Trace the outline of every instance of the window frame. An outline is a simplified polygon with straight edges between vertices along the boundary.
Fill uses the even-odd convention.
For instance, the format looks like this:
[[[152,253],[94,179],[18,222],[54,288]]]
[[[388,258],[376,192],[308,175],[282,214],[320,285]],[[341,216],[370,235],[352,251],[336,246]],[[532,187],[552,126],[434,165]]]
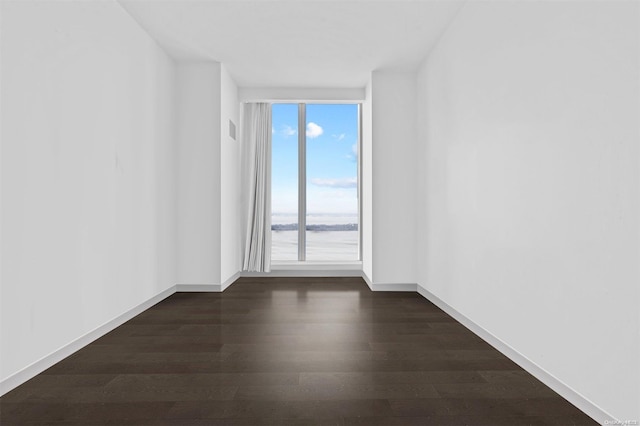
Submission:
[[[294,261],[274,259],[276,263],[289,264],[320,263],[361,263],[363,248],[362,215],[363,206],[362,193],[362,164],[361,160],[362,142],[362,102],[354,101],[286,101],[272,101],[272,106],[276,104],[298,105],[298,213],[298,259]],[[356,189],[357,197],[358,242],[357,259],[346,259],[335,262],[331,261],[315,260],[310,261],[306,260],[306,221],[307,211],[306,146],[307,142],[306,129],[306,106],[315,104],[338,105],[357,105],[357,140],[356,145],[357,185]]]

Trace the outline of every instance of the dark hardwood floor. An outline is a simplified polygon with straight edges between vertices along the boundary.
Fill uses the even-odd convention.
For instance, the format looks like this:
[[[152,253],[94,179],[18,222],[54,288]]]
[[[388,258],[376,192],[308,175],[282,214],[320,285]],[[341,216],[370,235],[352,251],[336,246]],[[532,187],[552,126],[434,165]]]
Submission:
[[[223,293],[177,293],[0,398],[0,423],[4,426],[45,424],[112,425],[381,425],[591,425],[595,422],[417,293],[371,292],[361,278],[250,279],[240,279]]]

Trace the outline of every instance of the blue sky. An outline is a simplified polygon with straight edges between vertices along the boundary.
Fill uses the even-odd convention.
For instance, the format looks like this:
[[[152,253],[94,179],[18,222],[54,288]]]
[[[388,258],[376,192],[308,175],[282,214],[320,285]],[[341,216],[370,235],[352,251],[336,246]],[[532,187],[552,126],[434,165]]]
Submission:
[[[306,108],[307,162],[307,214],[357,214],[357,149],[358,127],[358,106],[353,104],[308,104]],[[297,157],[298,153],[297,104],[272,104],[272,213],[297,213]]]

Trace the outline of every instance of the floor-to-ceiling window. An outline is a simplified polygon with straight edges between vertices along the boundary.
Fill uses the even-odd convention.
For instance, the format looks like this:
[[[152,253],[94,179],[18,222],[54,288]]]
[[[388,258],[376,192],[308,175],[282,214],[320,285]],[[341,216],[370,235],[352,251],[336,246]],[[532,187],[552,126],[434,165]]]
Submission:
[[[358,157],[360,133],[360,109],[358,104],[272,104],[272,130],[273,134],[272,153],[272,261],[352,261],[360,259],[359,168]]]

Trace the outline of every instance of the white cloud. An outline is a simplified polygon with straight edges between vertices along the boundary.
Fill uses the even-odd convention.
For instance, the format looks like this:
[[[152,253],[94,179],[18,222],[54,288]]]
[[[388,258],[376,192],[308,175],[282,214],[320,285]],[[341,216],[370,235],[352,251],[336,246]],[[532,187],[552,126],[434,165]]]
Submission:
[[[357,144],[353,144],[351,148],[351,152],[347,154],[346,155],[345,157],[353,161],[357,161],[358,153],[358,149]]]
[[[336,134],[332,135],[337,141],[339,141],[343,140],[346,136],[345,132],[340,134]]]
[[[307,125],[306,132],[306,136],[309,138],[315,138],[323,134],[323,130],[322,127],[317,124],[313,122],[309,122]]]
[[[313,185],[325,187],[340,188],[357,188],[357,177],[351,178],[331,179],[313,178],[310,180]]]
[[[288,125],[283,125],[282,128],[281,133],[286,137],[292,136],[296,134],[297,134],[297,130]]]

